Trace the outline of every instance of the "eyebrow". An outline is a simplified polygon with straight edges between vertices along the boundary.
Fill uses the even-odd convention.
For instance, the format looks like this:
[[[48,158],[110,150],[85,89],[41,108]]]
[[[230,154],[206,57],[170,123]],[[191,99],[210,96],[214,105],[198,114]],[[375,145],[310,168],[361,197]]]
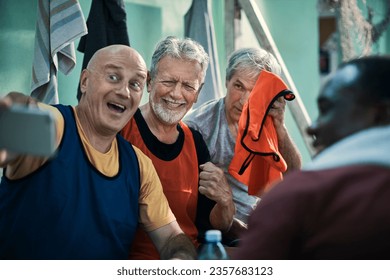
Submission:
[[[244,84],[239,78],[234,81],[240,83],[244,85]]]
[[[169,81],[180,82],[180,80],[179,78],[170,76],[169,77],[167,76],[163,76],[159,78],[158,81]],[[196,81],[182,80],[184,81],[181,81],[182,84],[195,85],[196,83]]]
[[[119,70],[123,70],[123,67],[118,66],[113,64],[108,64],[104,66],[104,70],[112,70],[110,69]]]
[[[115,65],[113,64],[108,64],[104,66],[104,70],[108,70],[123,71],[124,69],[124,67]],[[138,73],[136,75],[141,78],[145,79],[147,75],[146,74]]]
[[[239,79],[237,79],[233,82],[235,83],[239,83],[243,88],[247,89],[247,86]]]

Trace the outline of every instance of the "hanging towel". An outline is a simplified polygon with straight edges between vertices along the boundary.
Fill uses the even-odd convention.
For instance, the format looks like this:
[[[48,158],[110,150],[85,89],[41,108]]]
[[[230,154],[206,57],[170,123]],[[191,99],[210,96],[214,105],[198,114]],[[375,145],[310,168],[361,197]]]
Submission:
[[[200,43],[208,54],[210,59],[209,66],[207,70],[204,84],[202,88],[201,94],[199,94],[198,101],[194,104],[192,109],[195,109],[207,101],[219,98],[223,96],[223,92],[221,82],[216,44],[215,41],[216,41],[214,31],[213,21],[208,10],[208,0],[193,0],[190,8],[185,15],[184,19],[185,21],[185,37],[188,37]]]
[[[91,6],[87,21],[88,34],[82,37],[80,40],[77,50],[84,54],[82,70],[86,68],[91,58],[96,51],[104,47],[115,44],[120,44],[130,46],[129,38],[127,28],[127,18],[124,1],[122,0],[93,0]],[[80,89],[78,89],[77,98],[80,99],[81,95]]]
[[[235,153],[228,169],[229,173],[235,178],[248,186],[248,194],[260,196],[271,184],[277,180],[281,180],[284,172],[287,170],[287,165],[280,153],[278,149],[278,140],[276,131],[272,121],[272,117],[267,115],[272,105],[278,98],[282,96],[287,100],[292,100],[296,97],[287,87],[281,78],[270,72],[263,70],[260,74],[244,108],[239,121],[238,133],[235,148]]]
[[[87,33],[87,29],[84,17],[79,4],[77,0],[38,0],[38,6],[34,54],[32,72],[31,95],[44,103],[53,104],[59,103],[58,94],[57,74],[59,70],[65,74],[69,74],[76,64],[76,59],[74,43],[75,40]]]

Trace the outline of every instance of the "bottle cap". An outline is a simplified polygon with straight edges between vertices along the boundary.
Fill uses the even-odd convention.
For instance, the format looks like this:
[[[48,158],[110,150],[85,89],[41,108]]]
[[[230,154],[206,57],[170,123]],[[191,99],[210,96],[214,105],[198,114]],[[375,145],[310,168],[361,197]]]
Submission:
[[[209,242],[220,242],[221,240],[222,234],[221,236],[221,231],[217,230],[207,230],[205,236],[205,240]]]

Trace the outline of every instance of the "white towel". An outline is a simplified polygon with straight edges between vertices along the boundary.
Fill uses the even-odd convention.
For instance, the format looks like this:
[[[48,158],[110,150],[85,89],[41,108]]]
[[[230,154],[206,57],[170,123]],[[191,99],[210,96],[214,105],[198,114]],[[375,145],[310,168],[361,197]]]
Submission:
[[[38,7],[36,27],[35,48],[32,72],[31,95],[41,101],[50,104],[54,104],[58,103],[58,92],[57,75],[58,69],[66,75],[73,69],[76,63],[76,56],[75,52],[74,41],[87,33],[87,26],[80,6],[77,0],[38,0]]]

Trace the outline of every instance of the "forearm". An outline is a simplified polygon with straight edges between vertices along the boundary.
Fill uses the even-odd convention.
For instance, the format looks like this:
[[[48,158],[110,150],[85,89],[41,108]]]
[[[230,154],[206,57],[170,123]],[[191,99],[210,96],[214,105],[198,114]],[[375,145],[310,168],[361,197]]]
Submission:
[[[0,168],[6,168],[6,176],[10,179],[16,180],[26,176],[36,170],[44,164],[49,158],[44,157],[40,157],[32,155],[26,154],[18,154],[10,152],[11,151],[1,150],[0,153]],[[2,102],[9,102],[8,107],[15,103],[21,104],[26,104],[26,106],[37,107],[43,111],[50,111],[54,117],[55,121],[56,139],[56,149],[58,147],[63,135],[64,124],[64,120],[60,112],[55,108],[46,104],[38,102],[32,98],[19,93],[12,93],[7,96],[7,100]],[[14,103],[9,103],[12,101]]]
[[[230,228],[235,212],[235,207],[232,196],[232,192],[227,180],[222,169],[210,162],[208,162],[200,166],[202,171],[200,174],[199,188],[199,192],[207,197],[211,200],[215,201],[215,204],[209,215],[209,219],[212,227],[220,230],[224,232]]]
[[[163,247],[160,253],[161,260],[162,259],[178,259],[187,260],[196,259],[197,255],[196,249],[191,241],[186,235],[182,233],[170,238]]]
[[[286,129],[285,126],[282,126],[277,128],[279,150],[281,154],[286,162],[288,167],[287,172],[297,169],[300,169],[302,164],[302,160],[301,155],[297,147],[291,138]]]
[[[227,232],[230,228],[233,222],[234,215],[236,210],[235,207],[233,200],[230,198],[223,202],[217,202],[210,214],[210,222],[213,227],[213,228],[221,230],[223,232]]]
[[[239,239],[242,233],[246,231],[248,229],[247,224],[241,221],[236,218],[234,218],[233,221],[231,228],[230,227],[229,231],[224,235],[233,240],[235,239]]]

